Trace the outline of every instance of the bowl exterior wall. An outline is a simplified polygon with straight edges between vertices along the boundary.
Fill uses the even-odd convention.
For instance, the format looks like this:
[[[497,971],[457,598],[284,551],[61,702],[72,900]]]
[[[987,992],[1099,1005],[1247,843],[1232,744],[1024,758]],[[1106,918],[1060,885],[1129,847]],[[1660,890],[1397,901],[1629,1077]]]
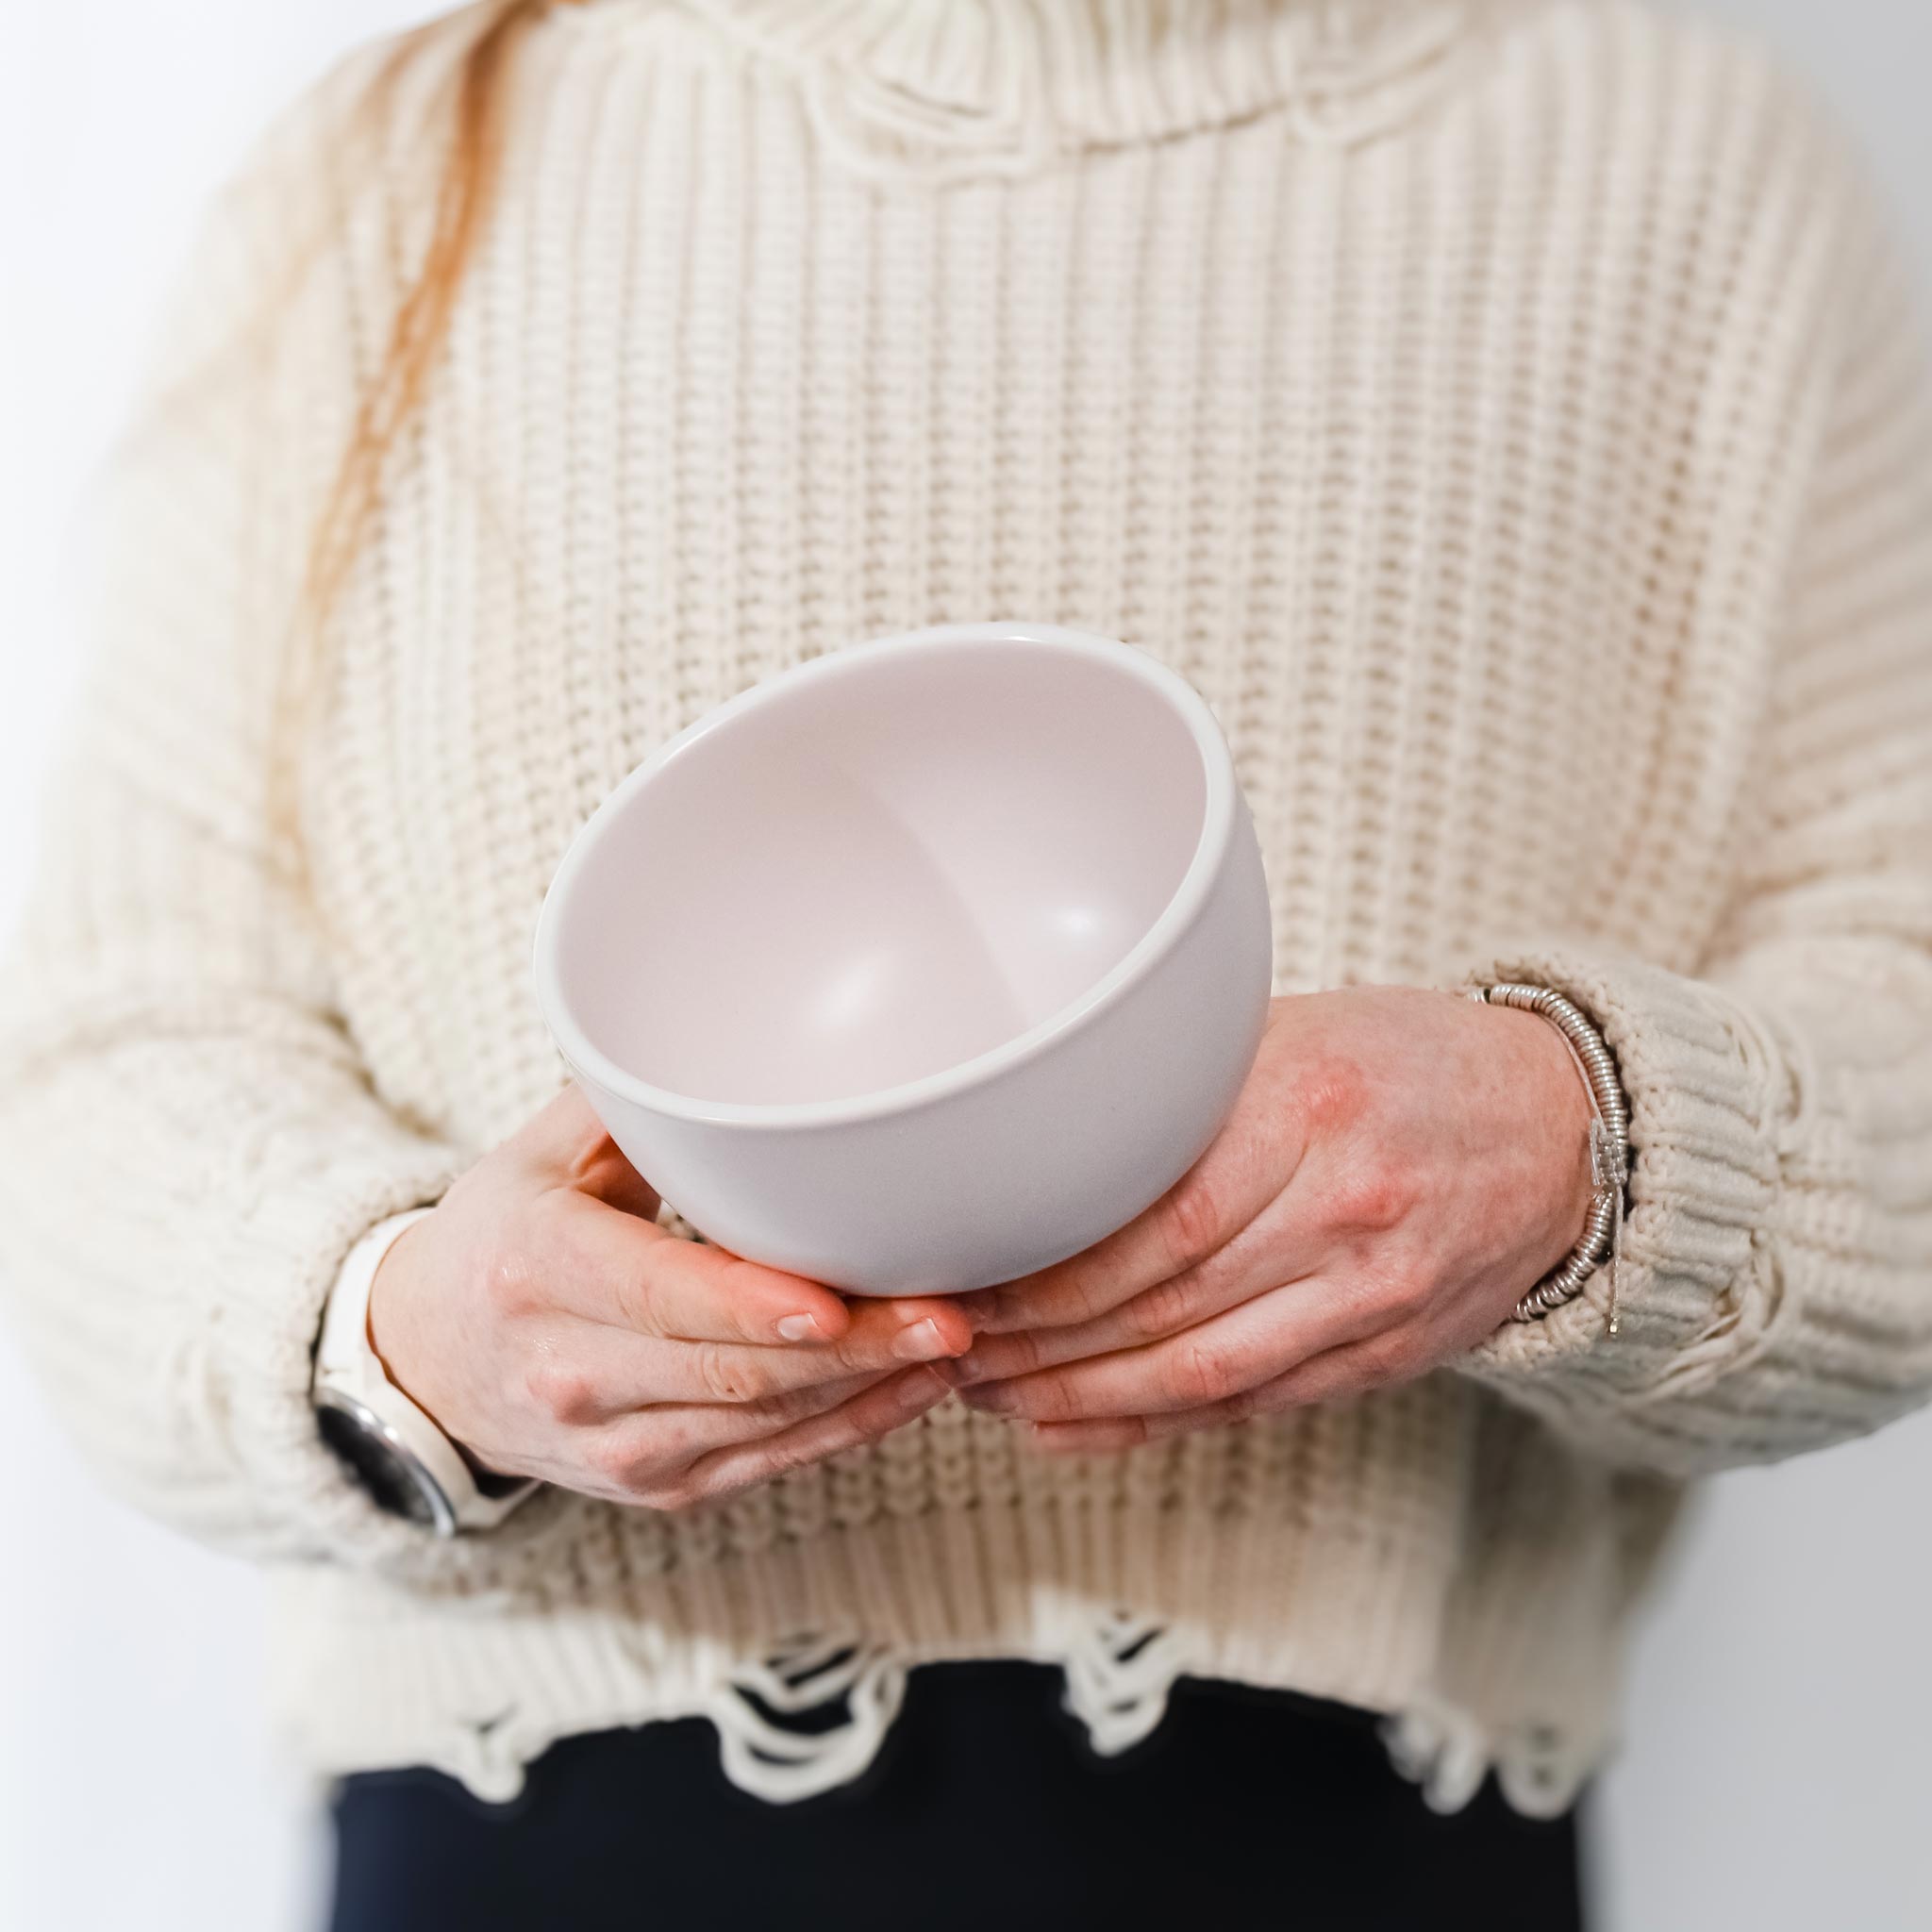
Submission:
[[[746,1257],[862,1294],[956,1293],[1010,1279],[1075,1254],[1129,1221],[1168,1190],[1205,1150],[1229,1111],[1253,1061],[1267,1014],[1272,976],[1271,920],[1261,859],[1251,818],[1240,798],[1222,865],[1195,917],[1154,967],[1068,1034],[980,1083],[882,1118],[803,1126],[748,1125],[674,1119],[578,1077],[626,1158],[708,1239]]]

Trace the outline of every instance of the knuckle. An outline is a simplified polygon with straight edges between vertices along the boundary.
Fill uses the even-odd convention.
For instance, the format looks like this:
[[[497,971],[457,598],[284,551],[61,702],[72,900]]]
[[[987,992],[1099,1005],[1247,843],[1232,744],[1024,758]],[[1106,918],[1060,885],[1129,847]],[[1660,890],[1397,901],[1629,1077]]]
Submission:
[[[1019,1330],[999,1338],[986,1348],[987,1366],[1000,1378],[1029,1374],[1048,1364],[1039,1331]]]
[[[523,1202],[515,1226],[516,1244],[524,1256],[533,1261],[541,1257],[550,1264],[572,1262],[582,1249],[583,1232],[578,1214],[580,1198],[568,1187],[549,1185]]]
[[[1220,1407],[1219,1421],[1230,1424],[1242,1422],[1272,1412],[1282,1405],[1281,1398],[1266,1383],[1240,1391],[1225,1400]]]
[[[1237,1351],[1200,1341],[1189,1341],[1177,1349],[1170,1371],[1172,1394],[1186,1407],[1204,1407],[1224,1403],[1239,1393],[1243,1384],[1242,1365]]]
[[[745,1427],[754,1430],[771,1430],[784,1427],[801,1417],[800,1392],[781,1391],[761,1395],[741,1406],[741,1419]]]
[[[1048,1316],[1054,1326],[1072,1326],[1099,1318],[1108,1310],[1109,1299],[1104,1276],[1092,1266],[1084,1265],[1068,1270]]]
[[[1198,1278],[1192,1270],[1157,1284],[1130,1301],[1122,1311],[1124,1322],[1130,1334],[1138,1340],[1154,1340],[1169,1335],[1186,1325],[1191,1315],[1193,1296]]]
[[[754,1428],[782,1428],[797,1422],[809,1419],[822,1400],[814,1387],[772,1390],[746,1405],[746,1420]]]
[[[1075,1387],[1062,1371],[1044,1371],[1012,1384],[1013,1397],[1021,1415],[1032,1421],[1058,1422],[1078,1419],[1080,1406]]]
[[[865,1324],[856,1323],[853,1331],[830,1346],[826,1353],[827,1374],[849,1375],[874,1373],[883,1369],[891,1359],[889,1341],[882,1332],[869,1332]]]
[[[539,1305],[538,1274],[529,1257],[520,1250],[510,1250],[494,1256],[484,1270],[483,1301],[499,1319],[514,1321],[535,1311]]]
[[[765,1454],[759,1473],[759,1479],[777,1480],[806,1467],[817,1457],[799,1443],[784,1443],[772,1446]],[[848,1445],[857,1436],[857,1430],[849,1429],[840,1433],[830,1445],[833,1449]]]
[[[774,1443],[761,1448],[754,1460],[740,1462],[728,1471],[716,1471],[701,1478],[684,1484],[692,1503],[718,1503],[770,1483],[778,1482],[831,1452],[824,1445],[811,1451],[796,1443]]]
[[[1335,1188],[1329,1203],[1330,1218],[1337,1226],[1357,1233],[1386,1233],[1404,1224],[1417,1205],[1418,1186],[1412,1175],[1397,1163],[1378,1156],[1369,1155],[1354,1160]]]
[[[612,1286],[618,1310],[626,1325],[640,1333],[655,1333],[653,1317],[656,1296],[652,1270],[652,1257],[646,1254],[634,1264],[624,1266],[617,1271]]]
[[[595,1386],[591,1375],[580,1368],[544,1358],[532,1365],[525,1374],[525,1395],[541,1413],[558,1424],[572,1426],[591,1420],[597,1406]]]
[[[1053,1266],[1024,1290],[1004,1288],[992,1291],[994,1313],[988,1331],[1003,1336],[1040,1327],[1068,1327],[1086,1322],[1107,1310],[1106,1276],[1091,1254],[1083,1254]]]
[[[626,1438],[613,1436],[591,1444],[586,1452],[585,1461],[592,1474],[613,1490],[628,1495],[640,1496],[652,1489],[655,1473],[652,1459],[641,1454],[637,1445]]]
[[[1367,1108],[1370,1084],[1360,1064],[1347,1056],[1329,1052],[1297,1073],[1294,1091],[1299,1110],[1311,1127],[1326,1135],[1353,1126]]]
[[[677,1515],[688,1513],[705,1499],[699,1490],[691,1483],[680,1481],[658,1486],[639,1494],[637,1500],[645,1507],[659,1514]]]
[[[1183,1177],[1167,1195],[1162,1217],[1163,1235],[1176,1266],[1185,1267],[1202,1259],[1218,1246],[1223,1237],[1223,1207],[1214,1185],[1194,1169]]]
[[[759,1384],[767,1380],[751,1368],[744,1357],[726,1345],[708,1341],[691,1344],[691,1360],[692,1378],[707,1399],[725,1405],[743,1405],[767,1392]]]
[[[1412,1264],[1402,1264],[1389,1270],[1384,1278],[1380,1299],[1385,1307],[1404,1318],[1415,1318],[1431,1307],[1434,1297],[1434,1281],[1426,1270]]]
[[[714,1441],[697,1419],[688,1414],[653,1412],[645,1419],[650,1434],[652,1462],[660,1471],[689,1469]]]
[[[1304,1362],[1257,1392],[1256,1414],[1273,1413],[1345,1400],[1357,1392],[1361,1378],[1354,1372],[1339,1373],[1330,1366],[1315,1366]]]
[[[714,1505],[728,1502],[784,1479],[817,1457],[786,1451],[786,1459],[738,1470],[713,1477],[702,1486],[698,1499],[702,1503]]]
[[[1416,1343],[1406,1332],[1397,1330],[1374,1338],[1361,1344],[1357,1362],[1366,1379],[1382,1382],[1405,1379],[1416,1373],[1420,1365],[1420,1351]]]

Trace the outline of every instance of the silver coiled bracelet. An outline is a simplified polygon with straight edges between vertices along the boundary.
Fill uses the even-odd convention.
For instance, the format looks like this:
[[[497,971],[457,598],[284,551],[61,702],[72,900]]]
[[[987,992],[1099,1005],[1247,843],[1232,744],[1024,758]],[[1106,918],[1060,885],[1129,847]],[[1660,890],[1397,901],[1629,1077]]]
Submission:
[[[1512,1312],[1515,1322],[1535,1322],[1576,1297],[1596,1269],[1609,1263],[1608,1331],[1618,1332],[1617,1274],[1628,1161],[1629,1111],[1615,1058],[1596,1027],[1571,1000],[1551,989],[1507,982],[1470,990],[1469,997],[1480,1003],[1535,1012],[1556,1028],[1566,1043],[1589,1091],[1592,1111],[1590,1143],[1592,1192],[1586,1231],[1569,1256],[1523,1297]]]

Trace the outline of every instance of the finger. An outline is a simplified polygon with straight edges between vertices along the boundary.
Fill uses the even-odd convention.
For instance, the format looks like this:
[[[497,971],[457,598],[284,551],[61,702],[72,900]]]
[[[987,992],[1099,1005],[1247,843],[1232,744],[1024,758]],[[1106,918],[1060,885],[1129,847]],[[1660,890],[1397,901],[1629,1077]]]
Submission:
[[[1046,1455],[1116,1453],[1151,1441],[1224,1426],[1292,1408],[1354,1399],[1381,1387],[1392,1386],[1422,1372],[1406,1358],[1407,1338],[1387,1333],[1325,1351],[1284,1374],[1222,1403],[1161,1414],[1034,1424],[1027,1432],[1027,1445]]]
[[[591,1195],[648,1221],[654,1220],[661,1205],[660,1196],[621,1152],[580,1088],[573,1083],[562,1090],[526,1124],[518,1138],[519,1144],[550,1182]]]
[[[607,1130],[582,1089],[574,1080],[558,1091],[546,1104],[529,1118],[514,1138],[514,1144],[534,1162],[546,1169],[565,1169],[583,1148],[607,1137]]]
[[[1435,1366],[1438,1358],[1414,1324],[1404,1324],[1324,1351],[1299,1363],[1252,1392],[1250,1413],[1257,1414],[1350,1399],[1414,1380]]]
[[[1107,1418],[1063,1423],[1041,1423],[1028,1424],[1022,1439],[1028,1449],[1047,1456],[1122,1453],[1151,1441],[1158,1433],[1178,1434],[1218,1425],[1218,1410],[1198,1407],[1159,1418],[1163,1429],[1156,1431],[1145,1417]]]
[[[820,1351],[736,1349],[732,1344],[682,1342],[642,1336],[607,1324],[571,1321],[545,1338],[523,1373],[522,1393],[548,1422],[565,1430],[594,1429],[630,1418],[652,1418],[673,1409],[745,1413],[745,1423],[724,1422],[707,1440],[708,1445],[757,1433],[765,1408],[764,1428],[791,1418],[786,1403],[809,1401],[818,1391],[842,1388],[849,1394],[904,1365],[900,1362],[862,1371],[848,1369]],[[773,1367],[807,1352],[820,1366],[815,1374],[790,1378],[765,1374],[761,1357],[772,1357]],[[716,1392],[727,1376],[738,1392],[736,1401]],[[681,1359],[696,1352],[710,1357],[695,1368]]]
[[[655,1223],[661,1205],[661,1196],[637,1171],[607,1133],[598,1140],[586,1145],[570,1169],[570,1183],[573,1189],[647,1223]]]
[[[754,1442],[835,1408],[882,1383],[884,1375],[849,1376],[745,1406],[664,1405],[624,1416],[599,1428],[567,1432],[563,1448],[548,1466],[529,1472],[576,1491],[622,1502],[652,1504],[661,1490],[680,1484],[695,1460],[705,1454]]]
[[[1261,1158],[1241,1159],[1217,1142],[1166,1195],[1120,1230],[1087,1250],[1051,1267],[967,1297],[968,1312],[977,1329],[988,1334],[1087,1324],[1164,1281],[1197,1267],[1256,1221],[1278,1193],[1285,1178]]]
[[[1035,1422],[1063,1422],[1175,1413],[1227,1402],[1328,1349],[1378,1333],[1394,1316],[1375,1294],[1312,1276],[1272,1290],[1181,1333],[1141,1347],[1042,1370],[1008,1381],[966,1386],[961,1397],[974,1408]]]
[[[881,1301],[858,1308],[845,1337],[820,1346],[763,1346],[647,1336],[611,1324],[575,1322],[552,1338],[528,1372],[528,1391],[550,1418],[565,1424],[592,1424],[666,1404],[717,1405],[741,1407],[853,1375],[876,1376],[962,1352],[971,1339],[962,1318],[942,1305],[927,1314],[920,1304]]]
[[[828,1342],[845,1335],[852,1323],[845,1300],[824,1285],[745,1260],[718,1247],[675,1237],[654,1224],[587,1194],[565,1191],[553,1197],[558,1217],[546,1291],[567,1313],[642,1335],[694,1341],[766,1344]]]
[[[1093,1320],[1067,1326],[1049,1326],[999,1333],[978,1332],[971,1351],[942,1372],[957,1386],[1014,1378],[1044,1368],[1134,1348],[1177,1334],[1288,1282],[1283,1271],[1296,1258],[1263,1217],[1196,1266],[1155,1285]]]
[[[930,1369],[915,1367],[821,1415],[799,1423],[756,1443],[710,1452],[693,1463],[682,1488],[691,1499],[714,1499],[877,1440],[920,1416],[945,1397],[948,1388]]]
[[[618,1461],[632,1469],[684,1470],[699,1454],[755,1441],[834,1408],[883,1382],[892,1371],[843,1376],[741,1405],[702,1404],[662,1404],[580,1423],[591,1428],[594,1440],[579,1452],[595,1462]]]

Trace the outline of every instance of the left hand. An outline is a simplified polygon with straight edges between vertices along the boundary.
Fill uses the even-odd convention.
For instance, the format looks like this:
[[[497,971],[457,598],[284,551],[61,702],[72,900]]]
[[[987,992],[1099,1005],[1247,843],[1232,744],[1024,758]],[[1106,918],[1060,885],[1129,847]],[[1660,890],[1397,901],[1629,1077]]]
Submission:
[[[1207,1153],[1169,1193],[1118,1233],[1060,1264],[961,1300],[978,1336],[969,1354],[941,1369],[972,1407],[1032,1423],[1038,1447],[1107,1451],[1412,1378],[1468,1350],[1492,1332],[1582,1235],[1591,1198],[1589,1094],[1558,1032],[1537,1015],[1427,990],[1373,987],[1274,999],[1256,1064],[1232,1114]]]

